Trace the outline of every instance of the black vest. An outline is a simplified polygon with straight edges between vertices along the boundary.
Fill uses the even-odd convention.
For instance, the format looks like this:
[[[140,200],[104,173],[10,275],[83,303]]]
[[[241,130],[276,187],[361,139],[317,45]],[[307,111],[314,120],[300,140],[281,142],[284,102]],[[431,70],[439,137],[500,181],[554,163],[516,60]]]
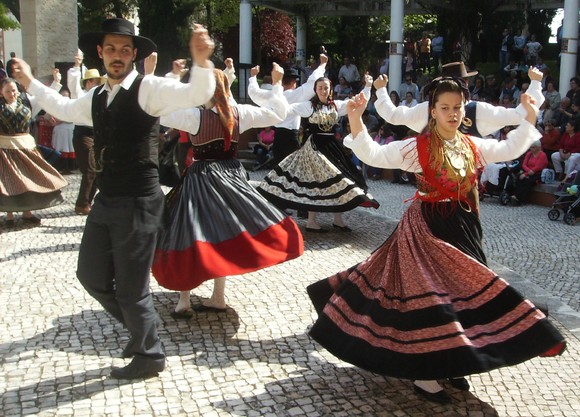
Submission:
[[[108,108],[107,105],[107,92],[99,93],[99,88],[94,92],[92,100],[92,115],[94,130],[94,139],[95,159],[97,171],[97,184],[100,191],[109,196],[143,196],[153,194],[159,190],[158,165],[159,118],[149,115],[139,106],[138,99],[139,88],[143,77],[139,75],[128,90],[121,88]]]
[[[459,128],[462,133],[477,137],[481,137],[476,125],[476,117],[477,101],[470,101],[465,106],[465,116]]]

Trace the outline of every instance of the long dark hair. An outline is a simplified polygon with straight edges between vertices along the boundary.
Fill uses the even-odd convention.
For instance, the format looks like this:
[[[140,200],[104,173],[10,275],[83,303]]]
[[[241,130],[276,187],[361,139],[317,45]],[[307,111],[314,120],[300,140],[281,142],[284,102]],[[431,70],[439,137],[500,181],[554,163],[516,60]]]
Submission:
[[[332,96],[333,94],[333,86],[332,82],[329,78],[325,77],[320,77],[315,81],[314,86],[314,90],[315,94],[313,98],[311,100],[312,105],[315,109],[322,106],[332,106],[336,107]],[[320,82],[325,82],[323,81],[328,81],[330,86],[329,94],[327,103],[323,103],[320,101],[316,92],[317,84]]]

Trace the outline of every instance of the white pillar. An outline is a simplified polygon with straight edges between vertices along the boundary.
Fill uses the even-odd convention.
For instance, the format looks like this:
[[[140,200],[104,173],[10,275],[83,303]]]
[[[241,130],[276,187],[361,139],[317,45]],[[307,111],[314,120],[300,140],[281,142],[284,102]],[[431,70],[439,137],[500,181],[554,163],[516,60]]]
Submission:
[[[391,22],[390,45],[389,79],[388,90],[390,92],[394,90],[397,91],[402,81],[403,44],[404,3],[404,0],[391,0]]]
[[[305,20],[303,16],[297,16],[296,19],[296,66],[302,68],[306,67],[306,27]],[[304,73],[302,73],[302,82],[306,81],[304,78]]]
[[[245,103],[247,98],[247,83],[250,75],[249,70],[252,65],[252,7],[248,0],[240,0],[239,18],[240,16],[239,43],[239,96],[240,102]]]
[[[52,73],[56,62],[73,62],[78,48],[78,35],[77,2],[73,0],[29,0],[21,2],[21,18],[23,58],[29,63],[36,77],[44,81],[52,80]]]
[[[564,17],[562,33],[562,45],[559,84],[560,95],[564,97],[569,88],[570,79],[576,75],[576,68],[578,56],[578,40],[579,18],[579,0],[565,0],[564,5]]]

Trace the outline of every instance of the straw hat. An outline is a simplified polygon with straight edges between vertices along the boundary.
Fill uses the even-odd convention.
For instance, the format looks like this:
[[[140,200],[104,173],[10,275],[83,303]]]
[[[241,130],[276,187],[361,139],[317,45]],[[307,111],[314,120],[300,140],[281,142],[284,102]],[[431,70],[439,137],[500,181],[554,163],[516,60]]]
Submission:
[[[96,69],[89,69],[87,70],[86,70],[82,78],[81,77],[81,81],[85,81],[85,80],[101,78],[101,76],[98,70]]]

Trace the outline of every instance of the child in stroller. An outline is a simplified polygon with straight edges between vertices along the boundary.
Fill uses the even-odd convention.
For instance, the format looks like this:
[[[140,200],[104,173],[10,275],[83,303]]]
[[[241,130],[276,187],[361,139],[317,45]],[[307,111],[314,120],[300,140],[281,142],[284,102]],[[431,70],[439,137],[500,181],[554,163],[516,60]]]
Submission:
[[[479,197],[482,202],[486,196],[495,197],[499,197],[500,204],[507,205],[510,201],[516,185],[517,175],[521,168],[521,163],[518,159],[513,161],[490,164],[485,167],[481,174],[479,184]]]
[[[553,204],[552,207],[548,213],[548,218],[553,221],[559,220],[561,209],[564,214],[564,222],[569,225],[574,225],[580,216],[580,176],[577,172],[572,183],[567,182],[562,184],[558,191],[555,193],[556,199]]]

